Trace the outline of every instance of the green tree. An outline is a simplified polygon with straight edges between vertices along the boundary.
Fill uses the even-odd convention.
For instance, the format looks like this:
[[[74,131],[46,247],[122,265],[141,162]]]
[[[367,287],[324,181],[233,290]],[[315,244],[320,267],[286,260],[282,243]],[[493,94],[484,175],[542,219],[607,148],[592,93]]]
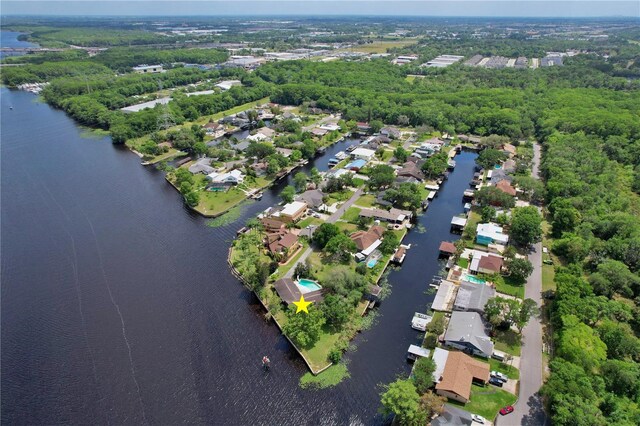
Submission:
[[[502,161],[506,160],[507,156],[504,152],[491,148],[487,148],[480,152],[480,153],[476,159],[476,163],[482,167],[486,169],[491,169],[497,164],[501,163]]]
[[[640,365],[634,362],[617,360],[608,360],[601,366],[601,373],[608,391],[614,392],[617,396],[625,396],[633,400],[637,400],[640,395]]]
[[[328,254],[330,261],[346,263],[351,259],[351,253],[357,252],[357,248],[354,242],[346,235],[340,232],[329,240],[324,248],[324,252]]]
[[[409,380],[397,379],[396,381],[386,386],[385,392],[381,394],[382,414],[389,416],[394,415],[399,424],[405,426],[424,425],[426,422],[426,414],[420,409],[420,397],[416,390],[415,385]]]
[[[345,299],[337,295],[328,294],[320,305],[320,308],[323,312],[328,324],[336,330],[340,330],[344,324],[348,321],[353,309]]]
[[[495,218],[496,214],[496,210],[490,206],[483,206],[480,212],[481,214],[481,221],[485,223],[491,221]]]
[[[295,188],[298,192],[302,192],[306,189],[307,183],[307,175],[303,172],[299,172],[295,174],[293,179]]]
[[[606,351],[606,346],[591,327],[579,322],[577,316],[569,315],[562,318],[564,327],[557,342],[557,354],[567,360],[583,367],[587,371],[592,372],[596,371],[607,356]]]
[[[394,170],[391,166],[385,165],[377,165],[372,167],[369,171],[369,179],[368,184],[371,189],[376,190],[386,187],[390,185],[394,182],[395,178]]]
[[[394,150],[394,156],[398,161],[398,162],[402,163],[406,162],[407,159],[409,155],[409,152],[405,150],[401,145]]]
[[[420,397],[420,404],[421,410],[425,412],[426,418],[429,419],[433,418],[433,416],[442,414],[444,410],[444,405],[447,400],[446,398],[435,393],[431,391],[428,391]]]
[[[289,185],[282,190],[280,195],[284,203],[291,203],[294,199],[295,193],[295,189],[293,186]]]
[[[405,209],[416,210],[420,207],[422,200],[418,186],[412,183],[402,183],[395,187],[386,190],[383,198],[391,203],[396,207]]]
[[[184,195],[185,200],[189,206],[194,207],[198,205],[200,200],[199,194],[195,191],[191,191]]]
[[[384,124],[382,121],[378,120],[372,120],[369,124],[373,133],[379,133],[383,126],[384,128]]]
[[[383,254],[388,255],[392,254],[399,245],[400,241],[397,235],[392,231],[386,230],[383,235],[383,240],[378,248]]]
[[[320,337],[326,320],[321,310],[312,304],[308,308],[308,314],[301,312],[297,314],[295,306],[292,306],[287,313],[287,321],[283,327],[283,332],[299,347],[307,349],[313,347]]]
[[[320,174],[317,168],[315,167],[313,167],[310,172],[310,178],[311,180],[316,186],[319,185],[322,179]]]
[[[520,258],[515,258],[507,260],[505,264],[510,276],[517,280],[517,281],[524,282],[529,275],[533,272],[533,266],[529,260]]]
[[[542,218],[537,208],[531,206],[527,207],[517,208],[513,210],[510,233],[513,240],[518,244],[525,247],[538,241],[539,241],[542,235],[541,222],[542,224]]]
[[[505,193],[494,186],[486,186],[475,192],[475,199],[481,207],[490,206],[496,206],[508,208],[511,208],[515,206],[515,201],[513,197]]]
[[[424,173],[427,178],[434,178],[443,174],[447,170],[448,164],[448,158],[447,153],[441,152],[433,155],[425,160],[425,161],[421,167],[422,172]]]
[[[529,321],[532,316],[538,314],[538,308],[536,302],[530,298],[526,298],[521,304],[520,302],[518,309],[514,313],[512,317],[514,321],[514,324],[517,328],[519,333],[522,334],[523,329]]]
[[[412,373],[412,378],[417,392],[421,395],[425,393],[428,389],[432,387],[434,383],[433,378],[433,373],[436,367],[435,362],[430,358],[424,358],[420,357],[415,363]]]
[[[332,238],[341,233],[340,229],[336,224],[324,222],[313,232],[313,240],[322,250]]]

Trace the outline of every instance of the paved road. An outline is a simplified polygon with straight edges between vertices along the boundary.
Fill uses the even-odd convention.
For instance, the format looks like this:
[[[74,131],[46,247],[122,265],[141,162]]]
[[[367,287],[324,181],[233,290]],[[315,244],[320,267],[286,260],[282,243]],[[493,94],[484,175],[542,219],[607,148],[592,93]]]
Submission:
[[[520,390],[518,402],[514,406],[514,412],[504,417],[499,416],[496,423],[500,426],[522,425],[527,426],[540,426],[548,424],[548,419],[544,411],[541,398],[538,392],[543,383],[542,369],[543,365],[542,354],[543,343],[541,318],[537,317],[532,319],[523,330],[523,342],[520,363]],[[528,257],[534,267],[533,271],[526,284],[525,291],[525,298],[531,298],[541,307],[542,275],[542,243],[537,243],[532,248]],[[539,178],[540,150],[539,144],[534,144],[534,152],[532,176]]]
[[[362,194],[362,189],[357,189],[354,194],[325,221],[327,223],[334,223],[339,220],[347,209],[352,206],[355,202]],[[296,268],[297,264],[306,260],[313,250],[312,251],[312,247],[308,247],[298,259],[294,265],[288,271],[283,278],[292,278]]]

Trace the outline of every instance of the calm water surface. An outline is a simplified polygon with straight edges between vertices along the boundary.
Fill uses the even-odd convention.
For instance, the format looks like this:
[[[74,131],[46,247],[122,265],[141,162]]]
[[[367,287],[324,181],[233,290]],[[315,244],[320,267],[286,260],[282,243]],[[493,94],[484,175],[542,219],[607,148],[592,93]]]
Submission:
[[[267,323],[255,298],[230,274],[225,260],[232,237],[245,220],[277,201],[277,194],[284,183],[266,192],[262,201],[249,204],[236,224],[214,229],[205,226],[205,220],[184,207],[180,195],[167,184],[160,172],[140,166],[140,158],[102,138],[82,138],[82,131],[65,114],[37,101],[32,94],[1,89],[1,245],[2,259],[1,318],[2,368],[1,419],[3,424],[181,424],[375,424],[383,422],[378,413],[380,385],[410,371],[404,357],[409,343],[419,343],[421,335],[408,326],[414,311],[424,311],[432,296],[426,294],[427,282],[441,267],[436,260],[440,240],[456,238],[448,233],[451,216],[462,211],[461,195],[473,175],[473,153],[456,157],[457,168],[420,222],[427,232],[411,232],[405,241],[413,245],[402,268],[389,274],[394,292],[380,306],[378,324],[356,338],[357,352],[347,354],[351,378],[331,390],[303,391],[297,382],[307,369],[272,323]],[[337,144],[315,163],[323,171],[332,155],[354,141]],[[273,368],[267,375],[261,371],[260,358],[269,353]]]

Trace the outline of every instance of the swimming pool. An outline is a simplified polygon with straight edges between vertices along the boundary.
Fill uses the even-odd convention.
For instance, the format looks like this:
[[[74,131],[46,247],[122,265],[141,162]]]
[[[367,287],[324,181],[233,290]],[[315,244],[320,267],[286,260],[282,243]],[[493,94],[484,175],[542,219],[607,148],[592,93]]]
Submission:
[[[495,165],[495,169],[501,169],[502,166],[500,165]]]
[[[319,290],[322,288],[317,282],[311,280],[305,279],[299,279],[297,283],[296,283],[300,289],[302,293],[306,293],[314,291]]]
[[[462,278],[463,281],[467,281],[476,284],[485,284],[486,282],[485,280],[481,279],[469,274],[465,274]]]
[[[370,268],[374,268],[378,261],[378,259],[373,258],[367,261],[367,267]]]

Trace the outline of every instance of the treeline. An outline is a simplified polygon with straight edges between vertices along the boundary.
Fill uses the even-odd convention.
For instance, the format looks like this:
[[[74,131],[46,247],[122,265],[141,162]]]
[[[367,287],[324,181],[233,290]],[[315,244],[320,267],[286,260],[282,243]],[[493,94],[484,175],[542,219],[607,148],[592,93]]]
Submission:
[[[127,71],[132,67],[142,64],[169,64],[180,62],[202,64],[215,64],[227,61],[228,55],[227,51],[216,49],[198,49],[194,48],[190,49],[181,48],[171,49],[156,49],[142,48],[118,47],[116,48],[111,48],[96,55],[93,60],[114,70]]]
[[[103,74],[111,72],[108,68],[102,65],[87,61],[59,61],[57,62],[46,62],[39,64],[31,64],[22,66],[8,67],[2,67],[1,76],[3,84],[12,87],[26,83],[46,82],[55,78],[69,76],[88,76],[96,74]]]
[[[542,390],[548,402],[553,423],[560,426],[635,425],[640,424],[640,309],[640,201],[632,186],[633,169],[640,165],[640,134],[637,126],[638,102],[629,100],[619,104],[620,109],[627,108],[626,113],[636,117],[636,126],[615,125],[616,117],[606,117],[614,122],[600,128],[584,127],[592,134],[554,132],[545,137],[545,152],[542,170],[546,183],[549,213],[555,239],[551,250],[563,259],[566,266],[556,268],[555,282],[557,287],[550,311],[554,331],[555,355],[550,364],[552,374]],[[556,118],[556,128],[563,129],[563,118]],[[611,136],[611,124],[620,132]],[[599,109],[597,103],[591,105],[591,110]],[[573,115],[580,116],[582,111],[576,110]]]
[[[38,43],[44,46],[74,45],[88,47],[104,47],[124,45],[141,45],[173,42],[183,39],[178,37],[170,38],[166,36],[149,31],[138,30],[118,29],[101,28],[97,26],[89,27],[74,27],[64,28],[44,26],[28,26],[24,27],[12,26],[16,31],[25,31],[30,32],[27,37],[28,41]]]

